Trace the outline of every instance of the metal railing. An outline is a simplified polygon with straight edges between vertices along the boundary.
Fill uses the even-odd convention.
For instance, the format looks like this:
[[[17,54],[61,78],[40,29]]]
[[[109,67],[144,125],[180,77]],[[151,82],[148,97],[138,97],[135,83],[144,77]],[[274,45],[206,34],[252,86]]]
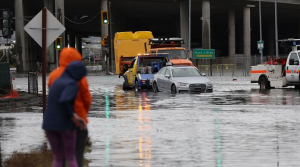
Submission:
[[[1,61],[0,66],[0,93],[6,93],[10,92],[11,86],[12,88],[11,79],[11,75],[10,70],[9,63],[2,63]]]
[[[38,94],[38,73],[36,72],[28,72],[28,93],[31,94]]]
[[[218,57],[214,59],[204,59],[192,60],[194,65],[197,66],[198,70],[202,73],[204,73],[208,76],[250,76],[250,71],[251,66],[256,65],[269,60],[270,56],[264,56],[262,60],[264,60],[261,62],[260,56],[257,56],[245,57],[242,55],[235,55],[237,56],[225,57]]]

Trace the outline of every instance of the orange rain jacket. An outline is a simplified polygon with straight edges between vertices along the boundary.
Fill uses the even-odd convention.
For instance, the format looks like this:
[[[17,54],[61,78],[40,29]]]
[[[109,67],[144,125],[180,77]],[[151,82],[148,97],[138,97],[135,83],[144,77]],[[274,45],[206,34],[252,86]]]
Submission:
[[[79,90],[74,104],[74,109],[78,116],[82,118],[88,123],[87,115],[89,111],[92,100],[92,99],[88,85],[87,78],[86,76],[78,82],[79,86]],[[49,76],[48,83],[48,87],[50,88],[53,83],[57,78],[61,76],[61,75],[69,64],[73,61],[81,61],[82,59],[81,55],[80,54],[75,48],[69,47],[63,49],[60,54],[59,61],[59,68],[56,69],[51,72]]]

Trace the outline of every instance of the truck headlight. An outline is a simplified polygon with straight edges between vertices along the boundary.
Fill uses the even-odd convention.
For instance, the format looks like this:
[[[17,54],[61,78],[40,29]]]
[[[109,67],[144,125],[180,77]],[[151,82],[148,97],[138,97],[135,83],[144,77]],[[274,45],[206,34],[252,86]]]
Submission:
[[[187,86],[188,84],[189,83],[178,82],[178,85],[181,86]]]

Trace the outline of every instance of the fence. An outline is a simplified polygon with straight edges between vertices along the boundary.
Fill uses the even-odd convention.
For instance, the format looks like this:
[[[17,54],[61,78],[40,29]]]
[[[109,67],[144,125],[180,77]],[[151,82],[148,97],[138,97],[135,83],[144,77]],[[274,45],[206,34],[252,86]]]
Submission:
[[[105,70],[105,62],[103,61],[95,61],[97,62],[91,61],[83,61],[84,65],[85,64],[87,71],[92,71],[97,72]]]
[[[214,59],[204,59],[192,60],[194,65],[198,67],[198,69],[201,73],[205,73],[208,76],[250,76],[250,66],[256,65],[261,63],[261,59],[260,56],[257,56],[245,57],[242,55],[236,55],[238,56],[226,57],[218,57]],[[266,62],[270,58],[265,56],[264,56],[262,60],[262,62]]]
[[[0,63],[0,95],[1,93],[4,94],[9,93],[11,89],[12,84],[11,83],[11,79],[10,68],[9,63]]]
[[[36,72],[28,72],[28,93],[34,94],[38,94],[38,73]]]

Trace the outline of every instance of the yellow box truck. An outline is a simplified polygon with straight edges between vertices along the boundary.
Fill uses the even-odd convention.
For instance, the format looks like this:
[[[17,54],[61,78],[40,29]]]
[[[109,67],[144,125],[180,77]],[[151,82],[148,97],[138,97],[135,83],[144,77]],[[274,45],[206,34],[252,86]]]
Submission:
[[[150,31],[138,31],[134,33],[132,32],[119,32],[115,33],[114,42],[115,63],[116,69],[116,74],[119,74],[121,77],[124,73],[123,65],[127,64],[127,66],[130,66],[130,64],[133,58],[135,58],[139,54],[143,54],[150,50],[149,39],[153,38],[152,32]]]

